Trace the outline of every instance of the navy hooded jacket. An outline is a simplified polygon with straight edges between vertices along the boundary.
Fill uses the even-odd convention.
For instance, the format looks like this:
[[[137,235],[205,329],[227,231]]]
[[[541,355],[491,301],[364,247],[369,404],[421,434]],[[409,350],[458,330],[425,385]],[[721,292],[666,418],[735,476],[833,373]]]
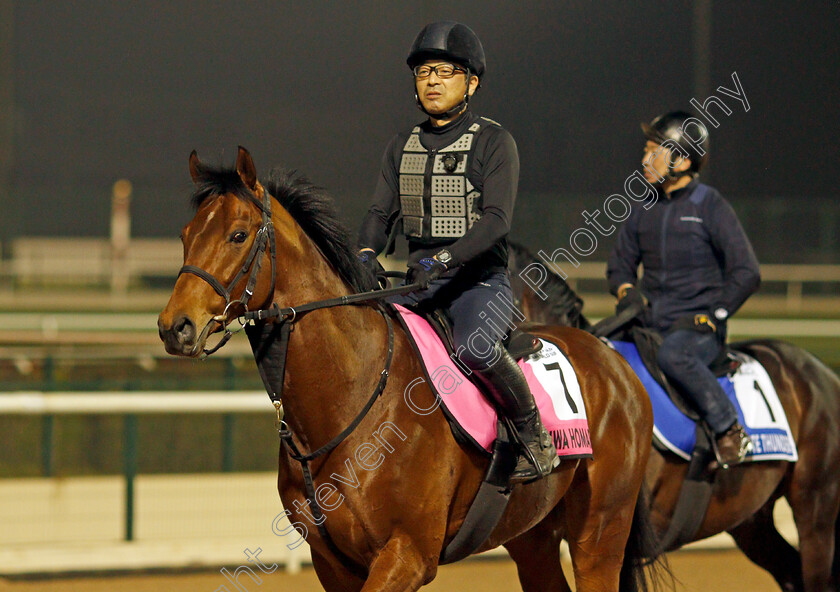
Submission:
[[[665,333],[678,318],[700,313],[713,314],[715,310],[723,307],[731,316],[760,285],[759,266],[751,245],[732,208],[716,189],[693,180],[689,185],[666,196],[660,191],[657,202],[646,210],[641,204],[636,206],[620,230],[616,244],[608,260],[607,275],[611,293],[615,294],[622,284],[638,285],[637,272],[640,263],[645,268],[640,287],[650,304],[650,320],[653,327]]]

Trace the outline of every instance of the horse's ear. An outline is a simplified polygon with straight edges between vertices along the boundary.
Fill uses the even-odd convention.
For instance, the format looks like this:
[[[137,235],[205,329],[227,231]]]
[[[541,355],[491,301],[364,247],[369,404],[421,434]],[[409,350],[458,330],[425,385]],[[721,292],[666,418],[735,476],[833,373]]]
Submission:
[[[197,154],[196,150],[193,150],[190,155],[189,160],[189,168],[191,177],[193,181],[196,185],[199,181],[199,173],[200,161]]]
[[[251,155],[246,149],[241,146],[240,145],[236,162],[236,170],[244,184],[253,191],[256,191],[257,175],[256,170]]]

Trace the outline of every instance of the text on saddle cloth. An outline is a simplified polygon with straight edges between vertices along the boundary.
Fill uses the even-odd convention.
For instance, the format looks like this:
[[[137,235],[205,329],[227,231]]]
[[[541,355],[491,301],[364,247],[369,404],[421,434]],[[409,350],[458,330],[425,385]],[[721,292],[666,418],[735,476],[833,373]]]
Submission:
[[[736,407],[740,421],[753,441],[754,451],[747,457],[747,461],[782,460],[794,462],[798,459],[795,443],[785,414],[777,393],[766,371],[758,361],[742,352],[737,352],[742,363],[734,375],[717,378],[723,389]],[[689,460],[696,441],[694,421],[681,412],[647,369],[634,343],[613,340],[612,345],[628,362],[646,389],[651,399],[654,415],[654,436],[664,446],[685,460]]]
[[[543,346],[541,350],[519,362],[539,409],[543,423],[551,435],[558,450],[558,455],[567,458],[588,458],[593,455],[584,401],[575,371],[568,359],[558,347],[542,339]],[[496,437],[497,417],[495,409],[477,387],[460,369],[460,363],[450,358],[436,333],[422,317],[399,305],[395,305],[405,324],[424,365],[431,387],[438,395],[437,401],[449,420],[457,423],[479,447],[490,452]],[[419,376],[412,384],[419,385],[426,380]],[[423,411],[430,413],[437,409],[437,404]],[[411,385],[406,392],[406,397],[410,398]]]

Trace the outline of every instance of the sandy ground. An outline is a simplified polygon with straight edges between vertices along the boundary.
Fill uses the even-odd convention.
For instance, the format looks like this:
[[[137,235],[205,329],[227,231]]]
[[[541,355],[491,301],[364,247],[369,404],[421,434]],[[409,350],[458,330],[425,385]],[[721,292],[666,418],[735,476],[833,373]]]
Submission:
[[[668,559],[678,582],[673,590],[681,592],[712,592],[736,590],[740,592],[770,592],[778,589],[773,580],[767,573],[752,564],[738,551],[685,551],[671,554]],[[10,581],[0,579],[0,592],[157,592],[163,590],[177,590],[181,592],[218,592],[235,589],[218,571],[189,574],[126,575],[42,580]],[[441,568],[435,581],[423,589],[437,592],[520,591],[514,564],[506,559],[471,560]],[[248,591],[318,592],[322,590],[313,571],[305,568],[300,574],[292,576],[278,573],[265,576],[260,586],[245,576],[241,581]],[[566,573],[571,574],[569,563],[563,562]]]

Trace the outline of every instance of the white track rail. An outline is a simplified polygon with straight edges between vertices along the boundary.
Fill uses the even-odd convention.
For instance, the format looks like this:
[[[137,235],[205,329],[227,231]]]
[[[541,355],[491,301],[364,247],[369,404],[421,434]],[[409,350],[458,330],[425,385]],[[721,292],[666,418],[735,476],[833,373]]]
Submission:
[[[209,391],[190,394],[153,391],[147,392],[135,391],[129,392],[115,391],[94,393],[74,392],[27,392],[0,394],[0,415],[89,414],[136,414],[159,413],[234,413],[273,412],[273,407],[265,392],[245,392]]]
[[[247,565],[245,550],[263,549],[260,558],[267,563],[276,562],[293,572],[309,562],[309,553],[305,543],[289,549],[292,536],[280,537],[271,532],[272,521],[283,512],[276,490],[275,473],[218,473],[201,475],[137,475],[136,480],[136,541],[121,541],[125,487],[120,476],[93,477],[0,479],[0,574],[43,573],[198,566]],[[190,394],[158,392],[106,392],[93,394],[70,392],[0,394],[0,415],[194,413],[266,412],[268,430],[272,407],[265,393],[208,391]],[[787,504],[777,504],[776,519],[783,536],[795,544],[796,534]],[[732,542],[728,535],[718,535],[688,548],[732,548]]]

